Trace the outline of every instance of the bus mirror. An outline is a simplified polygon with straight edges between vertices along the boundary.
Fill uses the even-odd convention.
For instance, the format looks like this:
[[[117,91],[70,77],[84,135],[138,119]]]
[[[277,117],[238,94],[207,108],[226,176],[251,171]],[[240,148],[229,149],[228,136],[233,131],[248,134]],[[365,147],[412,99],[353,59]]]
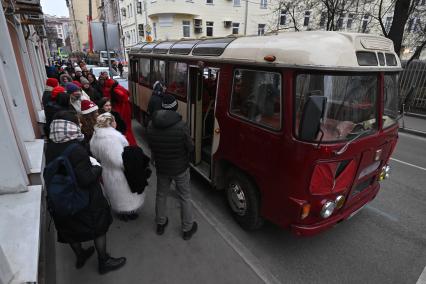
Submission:
[[[327,98],[323,96],[319,95],[312,95],[308,97],[308,98],[303,110],[303,112],[300,123],[299,130],[300,137],[302,140],[311,141],[315,140],[320,130],[321,121],[324,115],[325,105],[326,107]]]

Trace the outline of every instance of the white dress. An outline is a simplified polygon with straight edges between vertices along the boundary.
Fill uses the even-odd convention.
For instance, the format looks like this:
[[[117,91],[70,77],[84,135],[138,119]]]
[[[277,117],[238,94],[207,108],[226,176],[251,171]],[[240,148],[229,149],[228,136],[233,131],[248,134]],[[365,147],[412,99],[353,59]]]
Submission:
[[[104,128],[98,128],[96,127],[92,138],[90,142],[90,149],[95,158],[101,163],[103,169],[102,174],[104,193],[109,201],[114,212],[121,213],[130,213],[135,211],[143,205],[145,197],[145,193],[140,194],[132,193],[125,177],[122,156],[123,151],[125,146],[128,146],[128,142],[122,134],[112,127]]]

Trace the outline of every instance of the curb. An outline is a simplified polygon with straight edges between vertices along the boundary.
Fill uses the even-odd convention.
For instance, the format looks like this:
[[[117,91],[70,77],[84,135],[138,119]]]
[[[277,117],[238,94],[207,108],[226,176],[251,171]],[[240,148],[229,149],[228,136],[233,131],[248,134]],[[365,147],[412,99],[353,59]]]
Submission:
[[[414,117],[422,119],[425,119],[426,121],[426,115],[422,114],[407,112],[403,115],[410,117]]]
[[[421,131],[408,128],[399,128],[400,133],[401,132],[410,134],[426,138],[426,132]]]

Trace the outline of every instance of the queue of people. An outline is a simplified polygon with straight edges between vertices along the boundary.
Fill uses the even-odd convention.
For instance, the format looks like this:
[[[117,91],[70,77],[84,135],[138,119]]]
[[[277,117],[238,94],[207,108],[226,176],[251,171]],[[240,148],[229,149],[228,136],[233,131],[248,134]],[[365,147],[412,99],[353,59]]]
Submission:
[[[150,160],[137,145],[131,126],[131,110],[128,91],[103,72],[97,81],[93,74],[84,72],[84,65],[68,70],[57,78],[49,78],[43,100],[46,116],[46,132],[48,139],[46,154],[46,168],[44,174],[47,191],[47,203],[57,231],[59,242],[69,244],[76,256],[75,268],[80,269],[96,250],[98,258],[98,272],[102,274],[118,269],[126,264],[126,257],[113,257],[108,254],[106,236],[113,219],[111,212],[120,220],[127,222],[137,219],[139,215],[138,211],[144,204],[146,195],[145,191],[151,172],[149,165]],[[156,92],[150,110],[151,121],[147,129],[147,136],[157,174],[156,209],[156,234],[163,235],[169,221],[167,215],[167,194],[173,181],[175,182],[181,210],[182,238],[188,241],[196,231],[198,226],[193,217],[191,202],[189,158],[194,146],[186,124],[177,112],[178,103],[173,96],[165,93],[166,87],[158,82],[155,87]],[[94,241],[94,246],[83,248],[82,242]]]

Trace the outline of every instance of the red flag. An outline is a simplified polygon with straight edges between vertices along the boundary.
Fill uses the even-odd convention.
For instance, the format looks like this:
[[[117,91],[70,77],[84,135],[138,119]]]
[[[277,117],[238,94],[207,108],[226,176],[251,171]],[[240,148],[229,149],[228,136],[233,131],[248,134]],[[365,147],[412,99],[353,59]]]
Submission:
[[[93,41],[92,37],[90,24],[92,20],[91,16],[87,16],[88,28],[88,34],[89,48],[89,52],[92,53],[93,53]]]

